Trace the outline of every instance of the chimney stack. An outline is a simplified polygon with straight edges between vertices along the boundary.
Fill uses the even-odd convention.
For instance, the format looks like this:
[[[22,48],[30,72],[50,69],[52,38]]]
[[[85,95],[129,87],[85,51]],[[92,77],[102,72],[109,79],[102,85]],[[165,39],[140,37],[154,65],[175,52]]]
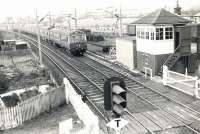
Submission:
[[[179,0],[177,0],[177,4],[175,8],[174,9],[174,13],[178,15],[181,15],[181,7],[179,5]]]

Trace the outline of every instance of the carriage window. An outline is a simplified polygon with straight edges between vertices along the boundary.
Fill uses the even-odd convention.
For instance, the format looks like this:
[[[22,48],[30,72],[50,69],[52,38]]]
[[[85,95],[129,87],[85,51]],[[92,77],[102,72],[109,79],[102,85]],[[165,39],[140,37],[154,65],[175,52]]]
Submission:
[[[70,36],[70,42],[75,42],[73,43],[77,42],[81,42],[86,41],[85,35],[80,35],[82,34],[78,35],[74,35]]]

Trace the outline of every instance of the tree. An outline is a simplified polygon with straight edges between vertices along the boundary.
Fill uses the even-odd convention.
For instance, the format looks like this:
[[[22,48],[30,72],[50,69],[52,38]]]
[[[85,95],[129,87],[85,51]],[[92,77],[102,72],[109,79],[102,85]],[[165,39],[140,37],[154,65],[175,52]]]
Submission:
[[[3,91],[8,89],[8,85],[9,83],[8,79],[7,79],[5,74],[2,74],[4,73],[0,71],[0,91]]]

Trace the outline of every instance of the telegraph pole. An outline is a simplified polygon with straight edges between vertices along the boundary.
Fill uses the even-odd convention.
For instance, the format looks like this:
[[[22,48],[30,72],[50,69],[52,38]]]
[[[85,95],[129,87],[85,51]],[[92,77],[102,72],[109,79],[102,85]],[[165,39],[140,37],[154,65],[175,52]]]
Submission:
[[[122,16],[121,3],[120,5],[120,11],[119,15],[120,25],[120,39],[122,36]]]
[[[18,25],[19,25],[18,33],[19,32],[18,38],[20,39],[21,37],[21,28],[20,21]]]
[[[36,18],[37,32],[38,43],[39,53],[39,63],[41,67],[43,67],[42,54],[41,49],[41,45],[39,31],[39,22],[38,18],[39,18],[37,14],[37,9],[36,12]]]
[[[68,18],[68,22],[69,32],[71,32],[71,25],[70,18]]]
[[[52,25],[51,13],[49,10],[49,17],[50,27],[49,25],[50,29]],[[50,36],[51,38],[50,34],[51,36],[50,30],[49,28],[49,42],[50,40]]]
[[[75,30],[77,30],[77,12],[75,7],[75,18],[74,16],[75,24]]]

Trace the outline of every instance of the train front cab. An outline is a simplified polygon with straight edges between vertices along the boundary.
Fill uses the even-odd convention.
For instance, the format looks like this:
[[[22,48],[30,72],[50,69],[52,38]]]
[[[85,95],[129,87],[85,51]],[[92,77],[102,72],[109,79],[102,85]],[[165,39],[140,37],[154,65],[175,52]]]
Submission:
[[[75,56],[81,56],[86,52],[87,48],[87,43],[85,42],[82,42],[78,43],[71,43],[70,46],[70,53]]]

